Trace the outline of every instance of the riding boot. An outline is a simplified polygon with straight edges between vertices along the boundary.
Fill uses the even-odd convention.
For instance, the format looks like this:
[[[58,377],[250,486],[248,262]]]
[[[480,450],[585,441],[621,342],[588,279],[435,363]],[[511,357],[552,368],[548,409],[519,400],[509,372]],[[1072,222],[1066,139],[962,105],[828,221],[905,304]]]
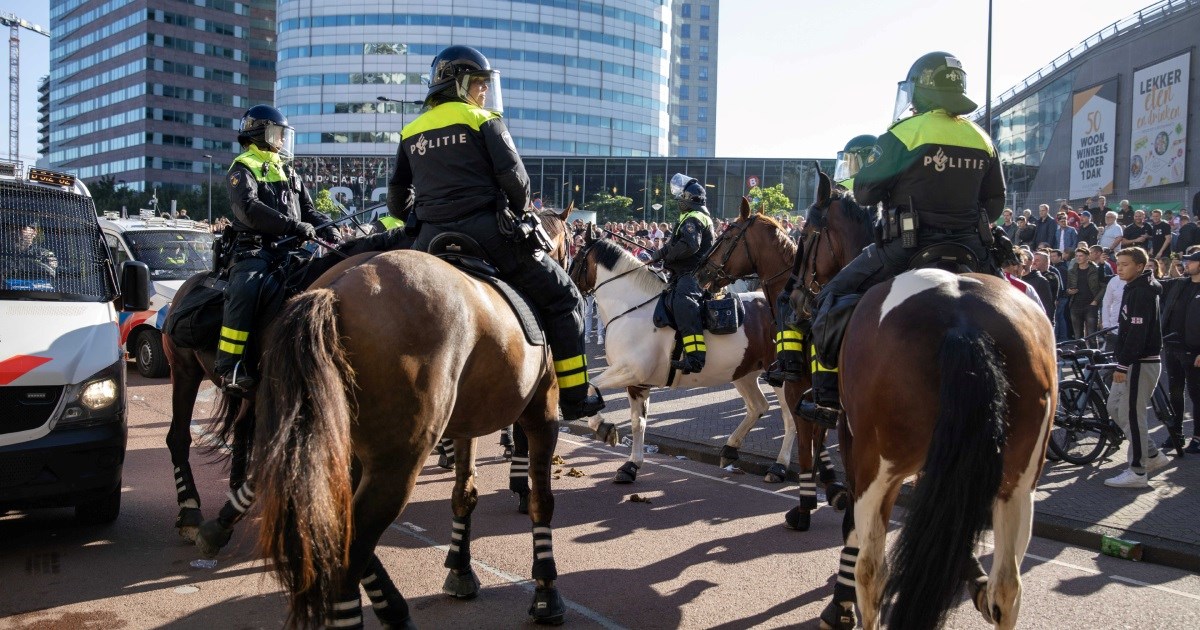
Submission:
[[[586,359],[582,353],[568,359],[556,360],[554,364],[560,392],[559,401],[562,420],[566,421],[593,416],[604,408],[605,404],[598,391],[593,394],[590,391],[587,370]]]
[[[838,370],[825,367],[814,355],[812,380],[813,386],[813,400],[802,399],[794,411],[804,419],[825,428],[835,428],[841,412],[840,397],[838,386]]]
[[[694,372],[700,372],[704,367],[704,355],[706,355],[708,348],[704,342],[704,335],[683,335],[683,357],[671,362],[671,366],[677,370],[686,374]]]
[[[803,335],[799,330],[786,329],[776,334],[776,360],[764,374],[764,378],[772,385],[777,387],[782,386],[784,381],[796,381],[801,379],[804,373]]]
[[[236,263],[231,271],[214,369],[222,390],[229,394],[245,397],[257,383],[248,366],[246,351],[255,314],[259,292],[268,263],[264,260],[255,256],[250,256]]]

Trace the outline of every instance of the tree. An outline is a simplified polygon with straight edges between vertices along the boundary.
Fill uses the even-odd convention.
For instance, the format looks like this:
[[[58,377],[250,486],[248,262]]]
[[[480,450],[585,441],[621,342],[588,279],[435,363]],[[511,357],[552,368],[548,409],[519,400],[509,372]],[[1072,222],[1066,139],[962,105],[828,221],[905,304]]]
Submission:
[[[324,189],[318,192],[314,200],[314,204],[317,211],[334,218],[339,213],[337,207],[333,200],[329,189]]]
[[[750,190],[748,195],[754,204],[754,210],[759,210],[770,216],[782,216],[794,209],[794,205],[784,192],[782,183],[766,188],[760,187],[755,187]]]
[[[598,224],[603,224],[609,222],[622,222],[632,219],[632,209],[633,199],[628,197],[603,193],[596,193],[584,206],[585,210],[596,212]]]

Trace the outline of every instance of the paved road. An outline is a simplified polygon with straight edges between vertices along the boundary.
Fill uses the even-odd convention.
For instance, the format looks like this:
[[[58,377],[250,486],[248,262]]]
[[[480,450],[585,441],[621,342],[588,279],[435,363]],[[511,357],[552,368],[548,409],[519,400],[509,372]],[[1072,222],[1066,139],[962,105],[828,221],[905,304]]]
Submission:
[[[635,486],[615,486],[608,481],[625,454],[576,435],[562,434],[557,452],[585,476],[556,481],[555,546],[571,628],[677,628],[812,627],[828,593],[839,547],[840,515],[825,507],[814,515],[813,531],[798,534],[781,528],[780,514],[794,504],[795,486],[765,486],[756,475],[721,474],[711,466],[666,455],[650,455]],[[168,385],[133,377],[130,441],[122,516],[108,528],[74,526],[66,509],[0,516],[0,628],[277,628],[286,619],[282,597],[253,552],[253,540],[241,529],[215,569],[193,568],[196,550],[178,539],[171,527],[175,511],[169,460],[163,441],[168,423]],[[527,626],[531,548],[528,517],[517,514],[497,445],[484,444],[479,462],[481,498],[474,522],[476,569],[486,588],[475,602],[456,602],[442,595],[444,547],[449,538],[451,474],[430,465],[419,482],[411,505],[385,536],[379,554],[409,600],[416,623],[425,628],[459,627],[504,628]],[[1200,628],[1200,577],[1168,567],[1127,562],[1035,537],[1024,565],[1025,600],[1021,628]],[[198,479],[208,515],[214,513],[222,498],[223,471],[196,453]],[[984,626],[965,602],[948,622],[953,629]],[[650,498],[650,504],[627,501],[634,492]]]

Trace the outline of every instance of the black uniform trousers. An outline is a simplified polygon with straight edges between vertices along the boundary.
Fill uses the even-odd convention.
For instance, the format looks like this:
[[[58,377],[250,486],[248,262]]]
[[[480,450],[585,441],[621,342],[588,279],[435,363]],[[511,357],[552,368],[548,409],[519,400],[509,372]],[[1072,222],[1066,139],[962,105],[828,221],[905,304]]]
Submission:
[[[686,273],[673,274],[669,288],[669,302],[678,332],[685,337],[703,334],[704,328],[701,313],[701,304],[703,293],[694,274]]]
[[[235,262],[231,268],[227,287],[221,334],[214,370],[220,375],[228,374],[239,360],[244,361],[243,366],[249,368],[253,367],[253,357],[247,354],[246,349],[251,342],[257,345],[258,339],[251,339],[257,316],[257,308],[266,283],[270,279],[269,270],[281,260],[281,255],[262,248],[243,248],[234,251]]]
[[[583,332],[582,298],[564,269],[547,256],[537,259],[525,248],[500,232],[496,214],[492,212],[479,212],[453,221],[436,223],[423,222],[413,248],[425,252],[433,238],[444,232],[462,232],[477,241],[498,271],[498,276],[529,298],[541,318],[552,353],[557,361],[583,356],[585,351]],[[562,397],[577,399],[586,395],[586,383],[581,387],[561,387]]]
[[[1166,373],[1170,403],[1175,413],[1176,423],[1174,428],[1181,436],[1185,409],[1184,400],[1185,387],[1193,409],[1193,414],[1200,413],[1200,367],[1194,366],[1198,353],[1182,348],[1165,347],[1163,354],[1163,362]],[[1196,423],[1194,417],[1193,436],[1200,437],[1200,423]]]

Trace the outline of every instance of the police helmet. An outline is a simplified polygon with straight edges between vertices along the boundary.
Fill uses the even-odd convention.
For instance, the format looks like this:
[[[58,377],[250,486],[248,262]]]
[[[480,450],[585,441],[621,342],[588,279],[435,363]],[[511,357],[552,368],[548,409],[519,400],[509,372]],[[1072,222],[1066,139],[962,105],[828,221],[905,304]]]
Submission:
[[[877,136],[866,134],[856,136],[847,142],[843,150],[838,153],[834,177],[835,181],[842,182],[855,176],[860,169],[870,161],[870,157],[877,140]]]
[[[677,173],[671,178],[670,185],[672,195],[676,198],[681,212],[686,212],[692,210],[699,210],[706,211],[706,192],[704,187],[695,179],[681,173]]]
[[[966,86],[966,74],[959,60],[948,52],[931,52],[920,57],[911,67],[905,80],[898,84],[896,103],[894,113],[894,120],[899,120],[911,108],[920,113],[936,109],[942,109],[953,115],[965,115],[977,109],[977,104],[965,96]]]
[[[253,145],[262,150],[278,154],[285,159],[291,159],[294,154],[294,128],[289,125],[285,116],[277,108],[264,104],[251,107],[242,117],[238,140],[243,145]]]
[[[429,89],[425,101],[426,105],[431,107],[446,101],[458,101],[472,104],[499,114],[503,112],[503,104],[499,72],[492,68],[487,58],[477,50],[469,46],[455,45],[444,49],[434,58],[431,64]],[[476,88],[472,94],[472,87]]]

